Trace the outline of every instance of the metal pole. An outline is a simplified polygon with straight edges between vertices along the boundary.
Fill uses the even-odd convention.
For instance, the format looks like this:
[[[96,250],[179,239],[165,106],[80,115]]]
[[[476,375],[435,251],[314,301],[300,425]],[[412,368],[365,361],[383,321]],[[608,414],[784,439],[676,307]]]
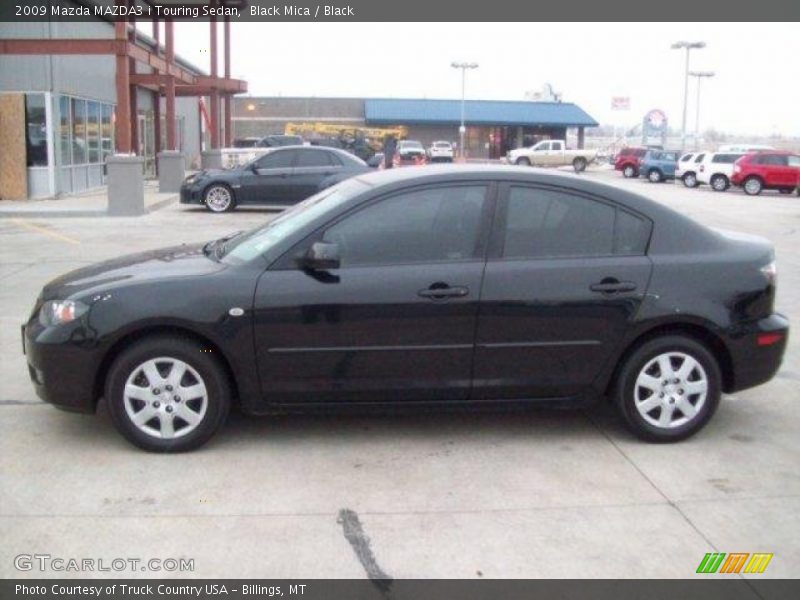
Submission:
[[[690,48],[687,44],[686,50],[685,69],[685,83],[683,109],[682,124],[681,152],[685,151],[686,141],[686,129],[687,113],[688,93],[689,71],[689,64]]]
[[[695,149],[699,151],[700,118],[700,97],[702,77],[697,77],[696,109],[695,137]]]
[[[465,80],[466,66],[462,66],[462,88],[461,111],[461,120],[459,132],[460,134],[460,153],[463,161],[465,158],[465,146],[464,148],[465,140]]]

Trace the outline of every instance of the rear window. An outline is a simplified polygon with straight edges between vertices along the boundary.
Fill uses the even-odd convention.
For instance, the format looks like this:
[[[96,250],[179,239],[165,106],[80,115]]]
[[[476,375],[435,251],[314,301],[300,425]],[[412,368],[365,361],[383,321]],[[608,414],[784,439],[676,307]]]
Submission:
[[[439,148],[448,148],[451,146],[449,142],[434,142],[434,147]]]

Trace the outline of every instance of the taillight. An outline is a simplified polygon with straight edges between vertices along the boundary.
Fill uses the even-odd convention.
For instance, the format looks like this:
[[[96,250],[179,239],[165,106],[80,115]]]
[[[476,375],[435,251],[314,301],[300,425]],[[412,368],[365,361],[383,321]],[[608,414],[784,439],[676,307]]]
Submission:
[[[767,279],[768,283],[774,286],[777,281],[777,266],[775,261],[773,261],[768,264],[760,268],[761,273],[764,274]]]
[[[757,346],[767,346],[772,345],[779,342],[784,338],[783,333],[775,332],[770,333],[761,333],[757,335]]]

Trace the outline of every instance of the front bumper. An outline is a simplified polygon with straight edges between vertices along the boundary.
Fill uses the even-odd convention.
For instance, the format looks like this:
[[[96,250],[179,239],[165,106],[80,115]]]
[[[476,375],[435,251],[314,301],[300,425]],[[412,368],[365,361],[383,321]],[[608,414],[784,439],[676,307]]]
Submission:
[[[789,320],[781,314],[775,313],[767,317],[736,328],[731,334],[728,340],[728,347],[732,363],[733,382],[725,392],[739,391],[762,384],[772,379],[780,368],[788,340],[789,330]],[[763,342],[774,340],[770,343]]]
[[[187,204],[202,204],[203,202],[201,189],[192,185],[183,184],[180,189],[180,203]]]
[[[37,317],[33,317],[29,322],[22,326],[23,351],[26,357],[29,375],[36,394],[42,400],[62,409],[76,412],[91,413],[95,411],[97,394],[94,385],[101,354],[100,350],[83,325],[80,319],[74,323],[53,327],[45,327],[40,324]]]

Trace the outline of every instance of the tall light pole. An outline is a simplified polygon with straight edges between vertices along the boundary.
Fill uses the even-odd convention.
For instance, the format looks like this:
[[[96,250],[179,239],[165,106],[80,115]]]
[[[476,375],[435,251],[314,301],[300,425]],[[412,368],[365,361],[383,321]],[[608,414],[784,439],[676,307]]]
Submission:
[[[466,130],[465,125],[465,75],[467,69],[475,69],[479,66],[477,63],[457,62],[451,62],[451,67],[457,69],[462,69],[461,117],[460,122],[459,135],[460,139],[459,144],[460,158],[465,159],[465,134]]]
[[[695,149],[699,149],[700,119],[700,101],[701,83],[704,78],[711,78],[716,74],[712,71],[692,71],[688,74],[697,79],[696,106],[695,140]]]
[[[687,112],[688,92],[689,70],[689,58],[691,49],[700,49],[706,46],[705,42],[700,41],[696,42],[679,41],[671,45],[672,49],[686,49],[685,62],[685,83],[683,109],[682,126],[681,151],[685,150],[686,140],[686,130]]]

